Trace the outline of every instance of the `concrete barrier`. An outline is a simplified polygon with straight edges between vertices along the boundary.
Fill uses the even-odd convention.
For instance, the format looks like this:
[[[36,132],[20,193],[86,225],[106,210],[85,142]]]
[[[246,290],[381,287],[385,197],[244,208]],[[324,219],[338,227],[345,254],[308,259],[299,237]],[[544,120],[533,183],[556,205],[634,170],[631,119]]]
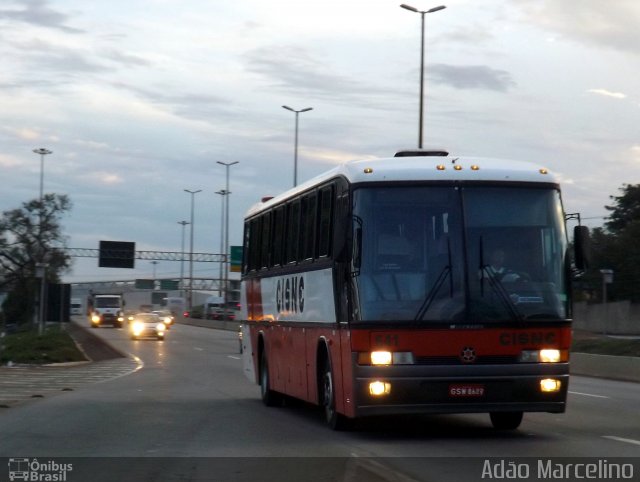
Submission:
[[[241,323],[240,321],[209,320],[207,319],[185,318],[176,319],[176,323],[209,328],[222,330],[229,331],[238,331]]]
[[[640,382],[640,357],[599,355],[595,354],[576,353],[572,353],[570,358],[571,366],[571,374],[576,375],[581,375],[620,380],[636,382]]]

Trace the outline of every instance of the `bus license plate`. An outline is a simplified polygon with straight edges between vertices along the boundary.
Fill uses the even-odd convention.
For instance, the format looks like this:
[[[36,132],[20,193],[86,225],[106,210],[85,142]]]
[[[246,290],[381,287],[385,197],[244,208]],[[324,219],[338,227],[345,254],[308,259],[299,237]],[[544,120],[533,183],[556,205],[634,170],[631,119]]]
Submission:
[[[449,386],[449,397],[483,397],[485,393],[485,389],[484,385],[480,384],[453,384]]]

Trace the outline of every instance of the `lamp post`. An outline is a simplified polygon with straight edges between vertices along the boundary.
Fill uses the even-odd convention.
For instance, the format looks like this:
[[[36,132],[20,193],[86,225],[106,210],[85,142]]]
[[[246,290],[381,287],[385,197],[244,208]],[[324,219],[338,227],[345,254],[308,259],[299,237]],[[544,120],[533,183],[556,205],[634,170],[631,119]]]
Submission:
[[[181,247],[181,258],[180,277],[181,297],[184,297],[184,254],[185,232],[185,226],[191,224],[185,220],[176,222],[182,226]]]
[[[37,278],[40,278],[40,287],[38,307],[38,334],[42,335],[44,331],[45,306],[46,294],[46,272],[48,265],[45,263],[37,263],[35,273]]]
[[[226,320],[226,314],[228,298],[228,293],[229,253],[229,197],[230,193],[229,188],[229,182],[230,168],[231,166],[239,163],[239,161],[235,161],[227,163],[219,161],[217,163],[226,167],[226,185],[224,198],[225,202],[225,225],[224,266],[224,309],[223,313]]]
[[[607,331],[607,326],[609,319],[609,315],[607,301],[607,284],[613,284],[614,271],[611,269],[599,269],[602,276],[602,300],[604,308],[605,316],[603,327],[603,332],[606,336],[608,329]]]
[[[41,204],[43,200],[43,193],[44,171],[44,156],[52,153],[52,151],[45,148],[39,148],[37,149],[33,149],[33,152],[40,155],[40,159],[41,163],[40,168],[40,179],[39,198]]]
[[[297,171],[298,159],[297,161],[298,153],[298,139],[299,113],[313,110],[312,107],[305,108],[300,110],[296,110],[288,106],[285,105],[281,106],[285,109],[295,113],[295,132],[294,155],[294,178],[293,187],[297,186]]]
[[[423,122],[424,100],[424,48],[425,14],[431,13],[445,9],[447,6],[440,6],[432,8],[426,11],[421,11],[409,5],[401,4],[400,7],[413,12],[421,14],[421,46],[420,69],[420,90],[419,125],[419,135],[418,148],[423,148]]]
[[[221,196],[221,213],[220,220],[221,218],[220,235],[220,255],[223,256],[224,250],[224,220],[225,218],[224,213],[226,197],[225,196],[230,193],[224,189],[220,190],[215,193]],[[218,295],[222,297],[222,290],[224,263],[224,258],[221,258],[219,265],[219,286]]]
[[[190,234],[190,277],[188,303],[188,307],[189,315],[191,316],[192,309],[193,305],[193,254],[194,232],[194,203],[195,195],[203,190],[197,190],[193,191],[186,189],[183,190],[191,195],[191,199]]]
[[[39,334],[42,335],[44,330],[44,324],[45,310],[44,305],[46,300],[45,295],[46,279],[46,271],[47,265],[45,261],[45,255],[42,242],[42,232],[43,212],[44,208],[43,201],[44,191],[43,193],[44,179],[44,158],[46,155],[53,154],[51,150],[44,148],[37,148],[32,151],[40,156],[40,164],[39,207],[38,246],[41,251],[40,256],[40,262],[36,266],[36,275],[41,277],[38,315],[39,321],[38,325],[39,329]]]

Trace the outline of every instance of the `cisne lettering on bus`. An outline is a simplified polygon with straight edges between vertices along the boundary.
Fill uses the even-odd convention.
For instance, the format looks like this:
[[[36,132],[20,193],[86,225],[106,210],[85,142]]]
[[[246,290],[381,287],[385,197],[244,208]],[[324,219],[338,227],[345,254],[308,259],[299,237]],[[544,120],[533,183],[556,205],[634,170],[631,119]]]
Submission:
[[[302,276],[293,276],[279,279],[276,286],[276,301],[277,311],[280,313],[304,313],[304,288],[305,290],[304,279]]]

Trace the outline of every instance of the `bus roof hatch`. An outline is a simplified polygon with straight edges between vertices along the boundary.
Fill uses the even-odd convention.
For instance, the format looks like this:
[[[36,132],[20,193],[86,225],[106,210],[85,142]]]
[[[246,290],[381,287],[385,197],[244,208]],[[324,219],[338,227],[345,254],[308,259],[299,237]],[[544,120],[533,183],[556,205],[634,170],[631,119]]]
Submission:
[[[442,149],[409,149],[405,150],[400,150],[395,153],[394,157],[445,157],[449,155],[449,151]]]

